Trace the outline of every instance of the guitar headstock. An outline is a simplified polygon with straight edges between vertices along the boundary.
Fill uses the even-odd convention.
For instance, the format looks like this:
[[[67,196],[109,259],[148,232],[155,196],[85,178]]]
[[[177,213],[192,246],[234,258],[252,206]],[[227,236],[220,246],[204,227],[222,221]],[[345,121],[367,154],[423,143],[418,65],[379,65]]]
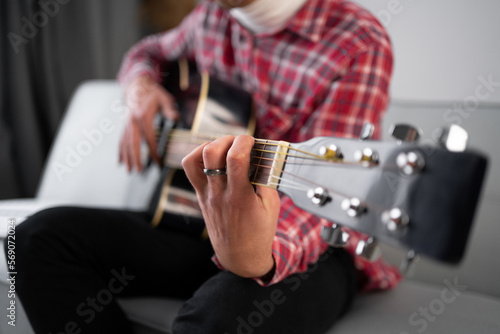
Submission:
[[[449,140],[450,133],[460,131],[455,126],[443,132],[443,145],[425,146],[401,139],[396,142],[389,142],[320,137],[298,144],[291,144],[277,189],[290,197],[298,207],[343,226],[365,233],[380,241],[399,248],[408,249],[434,259],[450,263],[458,263],[463,256],[479,196],[487,163],[486,156],[476,152],[461,150],[462,144]],[[332,242],[342,244],[345,238],[339,230],[332,229],[325,234]],[[371,243],[359,246],[369,253]],[[412,138],[418,137],[418,133],[413,133]],[[457,152],[450,150],[458,146]]]

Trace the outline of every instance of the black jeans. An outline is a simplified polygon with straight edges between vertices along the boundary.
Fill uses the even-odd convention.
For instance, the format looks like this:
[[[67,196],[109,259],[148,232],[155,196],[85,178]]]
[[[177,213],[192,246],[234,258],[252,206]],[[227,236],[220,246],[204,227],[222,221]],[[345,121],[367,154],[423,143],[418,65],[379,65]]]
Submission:
[[[324,333],[347,308],[356,291],[356,276],[351,257],[344,250],[330,249],[306,273],[293,275],[279,283],[268,287],[262,287],[253,280],[242,278],[228,272],[218,270],[211,260],[213,253],[210,242],[195,236],[164,229],[155,229],[150,226],[148,215],[141,213],[115,210],[62,207],[39,212],[17,227],[16,238],[17,291],[36,334],[63,333],[132,333],[132,327],[115,299],[139,296],[178,297],[187,298],[173,325],[173,333],[269,334],[288,333]]]

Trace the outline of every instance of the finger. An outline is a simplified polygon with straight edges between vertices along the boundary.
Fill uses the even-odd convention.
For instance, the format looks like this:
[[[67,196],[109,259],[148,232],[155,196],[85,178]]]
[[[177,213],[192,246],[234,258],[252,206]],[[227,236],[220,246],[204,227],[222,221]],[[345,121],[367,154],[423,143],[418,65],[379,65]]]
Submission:
[[[273,211],[273,209],[278,208],[281,206],[280,199],[278,192],[274,189],[264,186],[259,186],[256,186],[256,192],[258,196],[261,200],[262,205],[269,211]],[[279,214],[279,210],[278,209],[277,214]],[[278,218],[279,217],[276,217],[276,222]]]
[[[226,157],[228,151],[231,147],[235,138],[229,135],[217,139],[213,141],[206,145],[203,151],[204,168],[209,169],[218,169],[226,167]]]
[[[127,168],[128,173],[131,169],[131,165],[130,158],[128,152],[128,143],[130,135],[129,126],[126,126],[125,129],[122,139],[122,141],[121,146],[122,144],[121,152],[122,160],[125,164]]]
[[[124,143],[124,137],[125,131],[124,131],[121,138],[120,137],[119,150],[119,155],[118,160],[119,164],[123,163],[124,161],[123,151]]]
[[[228,152],[227,157],[227,172],[228,178],[227,183],[229,188],[237,190],[239,189],[248,191],[253,189],[249,180],[249,172],[251,156],[251,152],[254,144],[254,139],[250,136],[243,135],[236,137],[232,146]]]
[[[228,150],[230,149],[232,145],[234,140],[234,136],[225,136],[215,140],[206,146],[203,151],[203,163],[205,169],[219,169],[226,168],[226,159]],[[217,176],[207,176],[209,190],[212,191],[212,195],[216,195],[218,191],[224,189],[226,185],[226,175],[219,175]]]
[[[129,137],[129,156],[131,161],[132,167],[136,169],[138,171],[142,171],[143,165],[142,167],[141,156],[141,147],[140,149],[141,140],[140,131],[137,126],[133,126],[131,129],[131,134]]]
[[[137,122],[140,128],[140,130],[146,141],[151,156],[156,163],[160,164],[159,157],[157,153],[157,142],[155,134],[155,130],[153,124],[153,118],[142,121],[143,120],[137,120]]]
[[[173,119],[174,120],[178,120],[180,116],[176,106],[176,102],[174,97],[167,91],[162,87],[161,86],[161,91],[159,101],[162,114],[167,118]]]
[[[208,142],[203,144],[198,147],[185,157],[182,161],[182,165],[187,177],[197,192],[201,193],[204,189],[207,184],[207,178],[203,171],[204,166],[203,161],[203,151],[206,145],[210,144]]]

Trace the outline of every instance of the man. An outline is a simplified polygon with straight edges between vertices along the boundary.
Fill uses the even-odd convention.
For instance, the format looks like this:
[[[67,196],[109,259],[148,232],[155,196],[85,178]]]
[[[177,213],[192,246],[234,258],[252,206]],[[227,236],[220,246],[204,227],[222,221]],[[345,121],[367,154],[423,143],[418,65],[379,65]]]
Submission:
[[[249,153],[254,141],[249,136],[228,136],[200,146],[184,159],[183,166],[197,193],[210,240],[166,229],[154,229],[148,223],[152,218],[143,213],[71,208],[50,209],[37,214],[18,228],[18,291],[36,333],[60,332],[69,327],[91,333],[131,333],[130,324],[113,298],[150,295],[187,298],[172,326],[174,333],[324,333],[347,309],[357,290],[383,289],[395,286],[400,277],[396,270],[379,261],[371,264],[352,254],[360,234],[351,231],[351,241],[345,249],[331,249],[319,236],[321,226],[329,223],[295,207],[290,199],[264,187],[253,188],[248,181]],[[161,67],[182,57],[195,61],[200,69],[251,92],[256,102],[257,137],[299,142],[315,136],[357,137],[364,122],[378,123],[387,104],[392,65],[391,45],[384,29],[370,14],[351,2],[336,0],[219,0],[202,2],[175,30],[147,38],[134,47],[125,58],[119,78],[126,89],[131,115],[120,146],[120,159],[131,169],[142,170],[139,154],[139,143],[143,137],[155,153],[152,120],[159,107],[167,118],[177,118],[175,98],[161,87]],[[99,302],[104,295],[113,297],[104,305]],[[227,174],[216,172],[225,168]]]

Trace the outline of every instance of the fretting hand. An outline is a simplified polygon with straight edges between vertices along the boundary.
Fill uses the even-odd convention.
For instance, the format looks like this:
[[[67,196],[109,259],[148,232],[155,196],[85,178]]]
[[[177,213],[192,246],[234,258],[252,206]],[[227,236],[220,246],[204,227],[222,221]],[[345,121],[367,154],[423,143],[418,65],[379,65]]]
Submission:
[[[272,245],[277,226],[280,204],[279,196],[275,190],[262,186],[253,187],[249,180],[249,171],[251,151],[255,140],[249,136],[226,136],[212,142],[202,145],[196,149],[183,160],[183,167],[197,194],[198,200],[202,210],[209,236],[220,264],[226,269],[242,277],[261,277],[270,272],[274,265],[274,260],[272,254]],[[206,176],[203,169],[220,169],[226,167],[227,175]]]

